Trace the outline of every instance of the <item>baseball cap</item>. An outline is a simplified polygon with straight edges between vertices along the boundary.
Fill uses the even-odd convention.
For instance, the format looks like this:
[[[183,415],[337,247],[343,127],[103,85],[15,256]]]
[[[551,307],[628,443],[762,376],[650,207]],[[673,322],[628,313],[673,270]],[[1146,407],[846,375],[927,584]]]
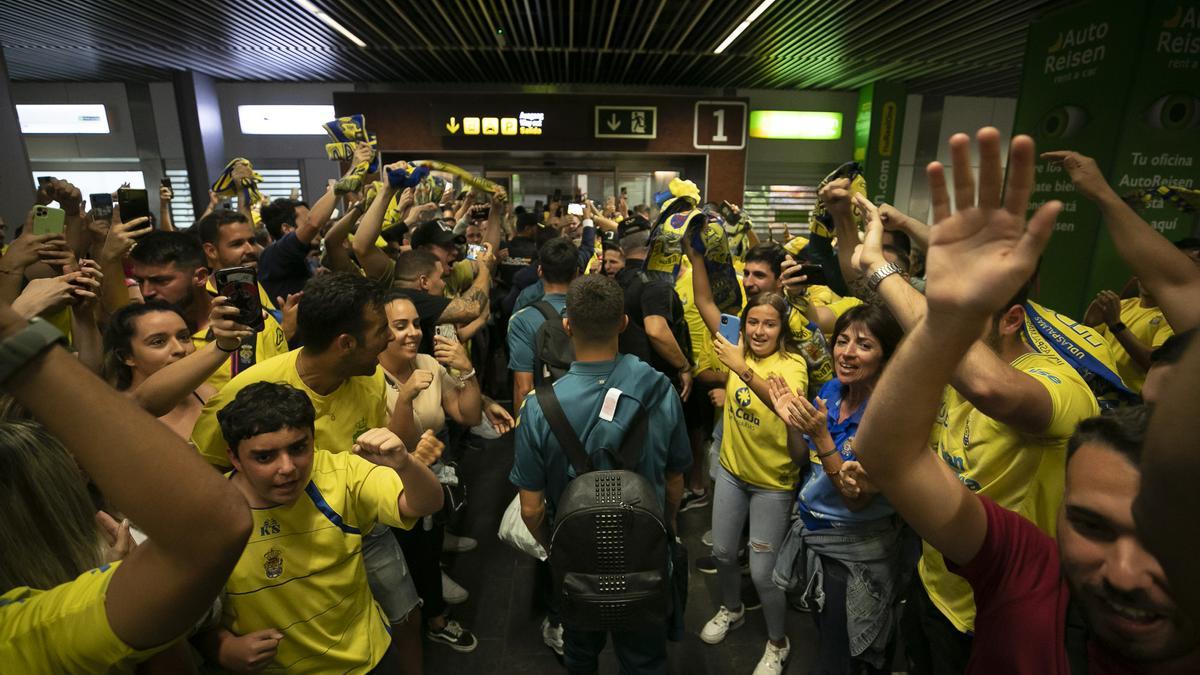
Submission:
[[[455,246],[465,244],[465,237],[461,235],[455,235],[453,231],[445,229],[438,221],[426,221],[417,225],[410,236],[410,245],[415,249],[428,245],[447,246]]]

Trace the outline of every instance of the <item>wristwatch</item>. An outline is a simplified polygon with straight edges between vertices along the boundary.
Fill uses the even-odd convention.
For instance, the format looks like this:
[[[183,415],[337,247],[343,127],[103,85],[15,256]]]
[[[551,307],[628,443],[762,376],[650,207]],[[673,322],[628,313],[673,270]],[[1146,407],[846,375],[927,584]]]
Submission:
[[[1117,322],[1109,325],[1109,329],[1112,334],[1115,335],[1127,329],[1127,326],[1121,321],[1117,321]]]
[[[66,344],[66,338],[54,325],[40,318],[36,317],[29,321],[27,326],[19,332],[0,341],[0,382],[4,382],[16,371],[23,367],[29,361],[54,345],[59,343]]]
[[[748,367],[745,371],[739,374],[740,379],[744,382],[749,383],[750,380],[753,379],[755,373],[753,369]]]
[[[873,272],[866,281],[868,290],[875,291],[881,282],[887,277],[900,272],[901,268],[894,262],[890,262]]]

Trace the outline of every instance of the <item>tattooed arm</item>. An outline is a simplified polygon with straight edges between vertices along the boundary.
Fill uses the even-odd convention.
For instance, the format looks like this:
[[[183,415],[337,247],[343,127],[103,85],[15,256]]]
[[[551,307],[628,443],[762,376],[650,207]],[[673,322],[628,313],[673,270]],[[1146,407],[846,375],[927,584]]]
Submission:
[[[489,295],[491,270],[489,264],[479,264],[475,278],[471,286],[459,297],[452,300],[443,311],[438,319],[438,323],[453,323],[460,324],[469,323],[479,317],[487,309]]]

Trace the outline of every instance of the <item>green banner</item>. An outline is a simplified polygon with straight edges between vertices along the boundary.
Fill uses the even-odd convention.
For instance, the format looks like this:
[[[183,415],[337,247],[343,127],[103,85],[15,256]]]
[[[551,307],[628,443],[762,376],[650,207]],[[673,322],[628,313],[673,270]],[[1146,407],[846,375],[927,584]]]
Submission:
[[[1120,98],[1124,106],[1124,118],[1113,162],[1105,174],[1118,195],[1137,197],[1160,185],[1196,188],[1200,180],[1200,0],[1157,0],[1148,7],[1135,74],[1129,90]],[[1110,237],[1103,233],[1099,238],[1087,291],[1089,296],[1103,289],[1121,290],[1131,273],[1120,258]],[[1139,214],[1172,242],[1192,234],[1196,226],[1197,217],[1157,198],[1138,207]]]
[[[867,184],[867,197],[877,204],[894,202],[896,181],[899,168],[900,143],[903,132],[906,92],[902,85],[882,82],[877,82],[860,89],[858,106],[855,124],[855,146],[854,159],[862,164]]]
[[[1030,26],[1021,91],[1014,124],[1014,133],[1034,136],[1039,151],[1069,149],[1093,157],[1106,176],[1113,165],[1117,140],[1125,120],[1124,94],[1131,85],[1146,9],[1143,4],[1114,0],[1095,0],[1051,14]],[[1038,300],[1045,306],[1078,317],[1082,316],[1099,226],[1099,211],[1091,202],[1077,194],[1068,176],[1059,166],[1039,160],[1036,170],[1036,184],[1030,212],[1048,201],[1058,199],[1064,204],[1041,266]]]

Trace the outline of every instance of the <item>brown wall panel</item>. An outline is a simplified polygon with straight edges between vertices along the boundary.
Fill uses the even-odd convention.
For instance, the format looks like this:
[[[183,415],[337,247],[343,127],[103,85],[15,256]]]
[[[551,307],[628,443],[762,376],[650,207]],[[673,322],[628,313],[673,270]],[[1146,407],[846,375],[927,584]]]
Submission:
[[[336,92],[333,99],[338,115],[365,114],[367,128],[378,135],[380,151],[410,153],[449,151],[498,152],[585,152],[595,154],[641,152],[659,154],[706,155],[709,175],[685,176],[700,185],[706,200],[742,203],[746,162],[746,148],[710,150],[694,148],[696,97],[666,96],[633,96],[629,97],[543,94],[497,95],[446,93],[368,93]],[[594,137],[595,106],[653,106],[657,108],[657,137],[652,139],[614,139]],[[464,116],[516,116],[521,112],[539,112],[545,115],[541,136],[464,136],[460,130],[452,136],[444,127],[452,115],[460,125]],[[744,115],[739,122],[741,136],[745,138]],[[730,102],[745,103],[747,99],[729,98]]]

